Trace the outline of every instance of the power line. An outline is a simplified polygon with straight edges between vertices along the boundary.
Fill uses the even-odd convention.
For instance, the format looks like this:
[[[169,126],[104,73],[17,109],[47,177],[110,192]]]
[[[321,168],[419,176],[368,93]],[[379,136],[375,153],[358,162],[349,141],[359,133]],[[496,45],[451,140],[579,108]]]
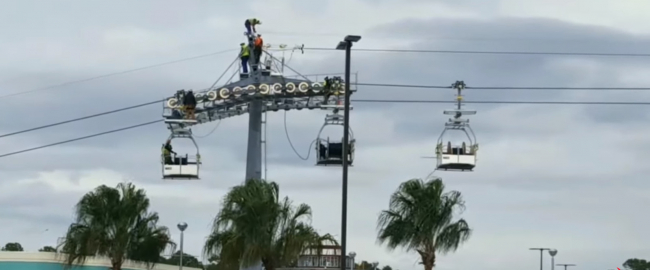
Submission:
[[[491,87],[482,86],[478,87],[467,87],[466,89],[494,90],[584,90],[597,91],[601,90],[606,91],[619,90],[623,91],[638,90],[643,90],[645,91],[650,90],[650,87],[511,87],[505,86]]]
[[[464,101],[464,103],[485,104],[523,104],[546,105],[650,105],[650,102],[573,102],[551,101]],[[140,124],[90,135],[50,144],[0,155],[0,158],[14,155],[63,144],[100,136],[127,130],[162,122],[164,120],[157,120],[155,121],[147,122]],[[366,103],[455,103],[454,101],[440,100],[409,100],[379,99],[356,99],[351,102]]]
[[[624,42],[626,41],[614,40],[606,40],[594,38],[571,38],[539,37],[507,37],[509,36],[496,37],[482,36],[484,37],[454,36],[448,36],[435,35],[426,37],[427,40],[443,40],[466,41],[505,41],[509,42],[514,41],[557,42],[583,42],[616,43]],[[335,37],[339,38],[348,34],[346,33],[325,33],[303,32],[278,32],[274,31],[270,32],[265,31],[264,34],[268,36],[270,35],[285,36],[308,36]],[[363,38],[377,39],[403,40],[404,37],[392,35],[365,35],[364,33]]]
[[[569,101],[473,101],[463,100],[463,103],[474,104],[518,104],[541,105],[650,105],[650,101],[648,102],[610,102],[602,101],[604,102],[596,101],[577,101],[573,102]],[[387,100],[365,99],[356,99],[352,102],[363,103],[453,103],[457,103],[457,101],[444,100]]]
[[[349,83],[352,85],[361,86],[366,86],[387,87],[391,87],[412,88],[417,88],[436,89],[452,89],[451,85],[449,86],[429,85],[419,85],[399,84],[394,84],[374,83],[351,83],[353,82]]]
[[[88,119],[92,118],[106,115],[119,112],[133,109],[151,105],[159,103],[164,100],[159,100],[131,106],[122,108],[109,111],[95,114],[82,117],[68,120],[55,123],[36,127],[23,130],[6,134],[0,135],[0,138],[2,138],[20,134],[51,127]]]
[[[635,90],[650,90],[650,87],[511,87],[507,86],[493,87],[486,87],[480,86],[478,87],[468,87],[465,89],[486,90],[584,90],[603,91],[618,90],[622,91]],[[7,137],[20,134],[42,129],[65,124],[88,119],[137,108],[152,105],[161,102],[161,100],[158,100],[122,108],[100,113],[73,119],[36,127],[1,135],[0,138]],[[434,89],[450,89],[452,86],[428,85],[394,84],[372,83],[357,83],[353,85],[362,86],[385,87]],[[500,104],[531,104],[532,101],[487,101],[487,103]],[[595,105],[645,105],[645,103],[637,104],[633,102],[614,103],[608,102],[604,103],[597,102],[588,104]],[[560,103],[536,102],[533,104],[571,104],[573,103],[562,102]],[[446,103],[449,101],[422,101],[425,103]],[[417,103],[421,101],[399,101],[399,102],[404,103],[408,102],[413,103]],[[468,101],[465,103],[483,103],[478,101]],[[585,104],[579,101],[578,104]],[[361,100],[357,102],[365,102]]]
[[[70,81],[59,84],[27,90],[28,91],[17,92],[0,96],[0,99],[10,97],[17,96],[40,91],[49,90],[61,87],[80,83],[94,80],[108,77],[130,73],[147,69],[163,66],[193,60],[208,57],[221,54],[238,50],[239,49],[230,49],[217,52],[190,57],[167,62],[155,64],[153,65],[117,72],[102,75],[78,80]]]
[[[372,52],[395,53],[426,53],[449,54],[486,54],[509,55],[549,55],[572,56],[596,56],[619,57],[650,57],[650,53],[597,53],[575,52],[555,52],[513,51],[487,51],[465,50],[430,50],[408,49],[374,49],[368,48],[366,49],[362,48],[360,49],[352,49],[353,51],[360,52]],[[337,49],[333,48],[305,47],[304,50],[321,51],[334,51]]]
[[[650,54],[642,53],[593,53],[571,52],[525,52],[503,51],[485,51],[463,50],[426,50],[404,49],[353,49],[354,51],[365,52],[381,52],[404,53],[431,53],[454,54],[490,54],[513,55],[553,55],[596,56],[640,57],[650,57]],[[147,69],[183,62],[230,52],[238,50],[236,49],[230,49],[181,59],[152,65],[123,71],[106,74],[84,79],[71,81],[45,87],[37,88],[25,91],[8,94],[0,96],[0,98],[4,98],[22,95],[35,92],[42,91],[94,80],[108,77],[130,73]],[[310,48],[304,48],[305,50],[324,51],[332,51],[337,49],[331,48],[321,48],[314,47]]]
[[[1,155],[0,154],[0,158],[14,155],[32,151],[41,149],[58,145],[69,143],[86,139],[100,136],[104,135],[123,131],[149,125],[156,123],[162,122],[164,120],[160,119],[161,120],[152,121],[139,124],[118,129],[108,131],[86,136],[76,138],[45,145],[41,146],[22,150]]]
[[[650,87],[552,87],[520,86],[478,86],[474,87],[468,86],[464,89],[487,90],[582,90],[605,91],[619,90],[623,91],[638,90],[650,90]],[[364,86],[387,87],[412,88],[435,89],[451,89],[453,86],[429,85],[398,84],[370,83],[351,83],[351,85]]]

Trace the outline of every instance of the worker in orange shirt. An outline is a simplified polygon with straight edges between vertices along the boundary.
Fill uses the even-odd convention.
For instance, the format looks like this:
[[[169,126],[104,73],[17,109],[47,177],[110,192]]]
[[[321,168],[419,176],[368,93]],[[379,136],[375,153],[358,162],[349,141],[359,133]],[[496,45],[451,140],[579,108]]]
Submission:
[[[260,61],[262,53],[263,44],[263,40],[260,34],[258,34],[256,40],[255,38],[254,47],[255,63],[259,65],[261,65]]]

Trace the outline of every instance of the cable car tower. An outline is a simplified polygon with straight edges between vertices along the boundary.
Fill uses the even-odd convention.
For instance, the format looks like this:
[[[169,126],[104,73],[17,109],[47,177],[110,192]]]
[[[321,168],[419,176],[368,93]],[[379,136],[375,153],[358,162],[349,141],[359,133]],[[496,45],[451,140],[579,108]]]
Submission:
[[[446,123],[443,131],[438,140],[436,150],[437,170],[454,171],[472,171],[476,164],[476,155],[478,148],[478,144],[474,133],[469,124],[469,119],[462,118],[465,115],[476,115],[476,111],[462,110],[462,99],[463,101],[462,91],[466,86],[463,81],[457,81],[451,86],[458,91],[456,97],[457,106],[455,110],[445,110],[444,115],[454,115]],[[447,132],[463,132],[467,139],[461,143],[452,144],[451,140],[445,143],[445,136]]]
[[[221,76],[212,87],[194,92],[182,90],[177,91],[175,95],[166,99],[163,105],[163,117],[171,133],[170,139],[179,138],[189,139],[194,143],[191,128],[195,125],[216,121],[249,113],[249,125],[245,179],[262,179],[262,132],[263,114],[268,111],[314,109],[334,110],[334,114],[338,114],[339,95],[343,96],[344,90],[341,77],[326,77],[325,82],[319,82],[318,77],[312,78],[302,75],[287,65],[283,59],[274,58],[267,46],[261,55],[257,57],[254,45],[255,33],[251,34],[246,33],[248,43],[243,43],[250,51],[250,72],[244,73],[241,68],[224,84],[217,86]],[[198,179],[199,168],[203,163],[198,152],[198,146],[195,142],[197,156],[193,164],[189,156],[168,158],[163,155],[163,179]],[[334,164],[335,157],[340,156],[336,151],[336,142],[322,141],[328,149],[326,160],[317,160],[318,165]],[[283,74],[284,67],[297,74],[296,78],[289,78]],[[335,124],[333,116],[326,119],[325,125]],[[303,51],[304,46],[296,46],[293,50]],[[240,60],[239,54],[228,70]],[[232,81],[233,77],[239,73],[239,81]],[[286,45],[281,45],[280,49],[285,51]],[[357,90],[351,89],[351,93]]]

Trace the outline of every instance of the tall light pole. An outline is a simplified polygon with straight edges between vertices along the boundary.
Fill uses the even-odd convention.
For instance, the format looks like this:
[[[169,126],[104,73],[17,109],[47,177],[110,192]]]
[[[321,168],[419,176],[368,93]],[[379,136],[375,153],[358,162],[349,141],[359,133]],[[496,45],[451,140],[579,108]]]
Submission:
[[[530,250],[539,250],[540,252],[540,270],[543,270],[543,251],[548,250],[550,250],[550,248],[530,248]]]
[[[552,258],[551,264],[552,268],[552,270],[554,270],[555,263],[554,262],[554,256],[558,254],[556,253],[559,252],[555,249],[551,249],[547,252],[549,252],[549,254]]]
[[[567,267],[570,266],[577,266],[574,264],[557,264],[557,266],[564,266],[564,270],[567,270]]]
[[[355,260],[356,254],[355,252],[351,252],[347,255],[350,257],[351,261],[351,270],[355,270]]]
[[[344,105],[344,126],[342,148],[343,163],[342,178],[342,207],[341,230],[341,247],[340,270],[346,270],[346,263],[347,221],[347,204],[348,182],[348,172],[349,160],[348,156],[349,138],[349,130],[350,122],[349,124],[350,102],[350,84],[351,48],[353,43],[358,42],[361,38],[361,36],[348,35],[336,47],[337,50],[345,50],[346,54],[345,65],[345,90],[344,94],[345,98]]]
[[[183,249],[184,235],[184,231],[187,227],[188,226],[187,223],[183,222],[177,224],[177,228],[179,229],[181,233],[180,240],[180,255],[179,266],[179,270],[182,270],[183,268],[183,253],[184,253]]]

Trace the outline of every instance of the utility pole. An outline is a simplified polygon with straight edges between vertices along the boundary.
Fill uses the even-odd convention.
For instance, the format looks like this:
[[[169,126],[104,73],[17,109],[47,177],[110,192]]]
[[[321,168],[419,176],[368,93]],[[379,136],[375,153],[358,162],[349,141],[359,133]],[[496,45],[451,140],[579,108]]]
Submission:
[[[552,258],[551,263],[552,270],[554,270],[555,263],[554,262],[554,258],[558,251],[555,249],[551,249],[548,251],[551,258]]]
[[[550,250],[550,248],[530,248],[530,250],[539,250],[540,252],[540,270],[543,270],[543,252],[546,250]]]
[[[557,264],[557,266],[564,266],[564,270],[567,270],[567,267],[572,266],[577,266],[574,264]]]
[[[181,233],[180,238],[180,252],[179,257],[180,255],[179,262],[179,270],[182,270],[183,268],[183,256],[184,248],[183,250],[184,238],[184,230],[188,227],[187,223],[183,222],[182,222],[178,224],[177,225],[178,230],[179,229]]]
[[[337,50],[345,50],[345,90],[344,94],[345,98],[344,105],[344,125],[342,149],[343,162],[342,179],[342,206],[341,229],[341,245],[340,270],[346,270],[347,266],[346,254],[347,234],[347,209],[348,177],[349,157],[348,159],[349,136],[349,129],[350,98],[351,95],[350,90],[351,48],[353,43],[358,42],[361,38],[361,36],[348,35],[336,47]]]

